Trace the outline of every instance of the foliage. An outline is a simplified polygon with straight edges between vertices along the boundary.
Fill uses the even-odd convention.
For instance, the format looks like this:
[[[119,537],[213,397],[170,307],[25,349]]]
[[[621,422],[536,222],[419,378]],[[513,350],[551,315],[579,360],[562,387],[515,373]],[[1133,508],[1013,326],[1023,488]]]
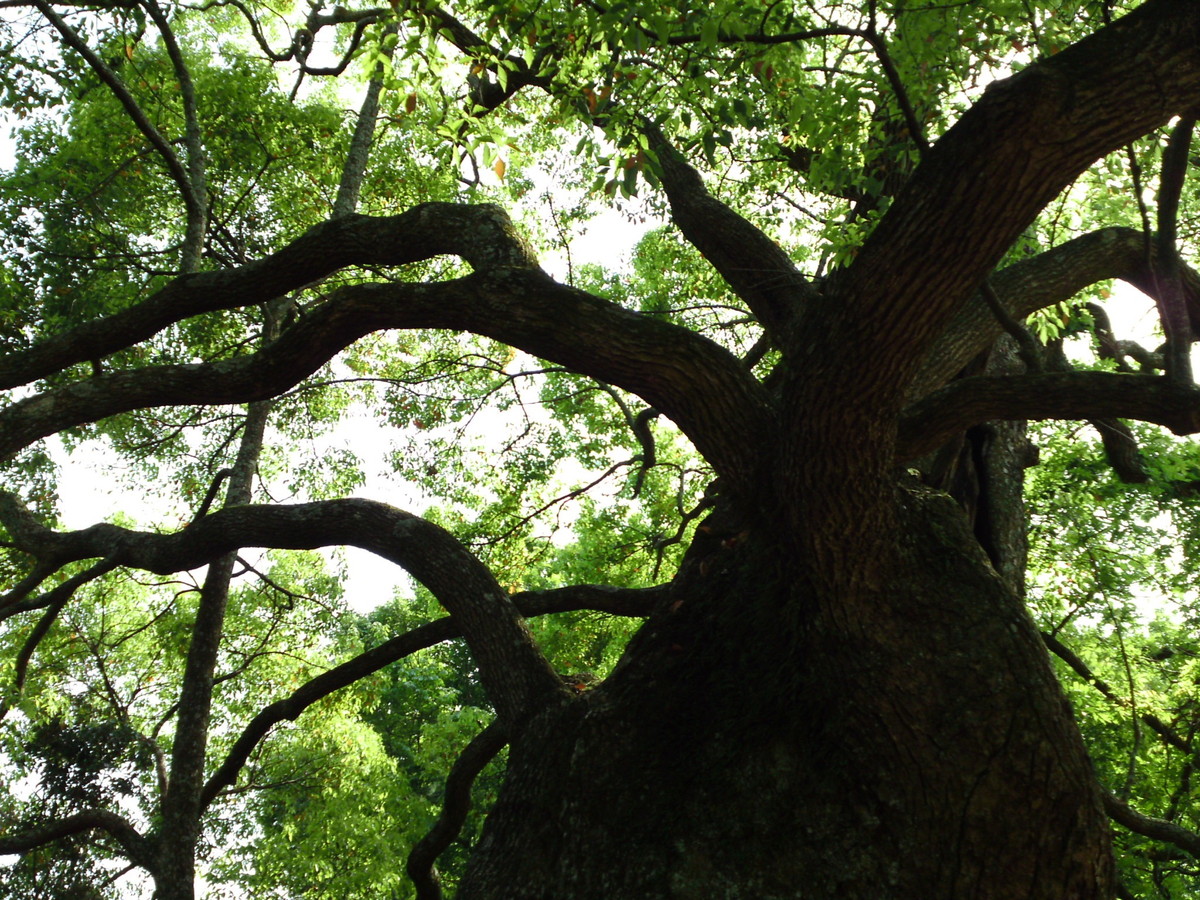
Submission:
[[[665,409],[677,381],[723,380],[694,360],[723,360],[776,403],[825,330],[800,354],[765,315],[763,297],[795,277],[815,292],[846,284],[928,155],[996,81],[1054,56],[1140,4],[1091,0],[957,2],[579,3],[557,0],[336,6],[248,3],[205,6],[133,0],[86,9],[14,6],[0,26],[0,104],[15,125],[16,161],[0,175],[0,351],[8,355],[64,344],[74,356],[15,388],[10,402],[93,386],[110,403],[112,380],[149,371],[164,383],[202,371],[212,384],[283,346],[307,360],[306,334],[334,342],[371,320],[281,388],[272,379],[292,361],[262,363],[253,388],[82,412],[14,450],[0,472],[4,492],[56,529],[82,514],[58,488],[66,467],[101,455],[113,509],[85,513],[138,535],[196,534],[219,509],[224,479],[243,477],[252,504],[330,501],[358,494],[408,508],[452,538],[462,555],[429,567],[461,574],[481,562],[505,604],[561,597],[576,585],[601,585],[628,598],[740,551],[748,525],[715,528],[705,518],[737,489],[716,447],[771,442],[728,416],[753,405],[726,397],[718,428],[685,403]],[[314,684],[441,619],[445,603],[429,586],[403,587],[376,609],[357,608],[340,558],[290,537],[271,550],[239,549],[209,673],[193,674],[216,556],[171,576],[130,562],[123,546],[109,557],[79,556],[43,572],[18,519],[3,515],[0,629],[0,808],[8,833],[93,809],[117,810],[147,840],[161,840],[173,784],[198,781],[195,858],[215,897],[413,897],[404,860],[437,819],[452,764],[492,720],[505,718],[470,638],[442,635],[313,699]],[[1027,473],[1028,605],[1041,631],[1070,648],[1055,664],[1104,788],[1132,806],[1196,833],[1192,744],[1200,727],[1195,628],[1200,622],[1200,461],[1195,444],[1140,423],[1131,433],[1145,478],[1117,477],[1108,445],[1071,423],[1037,426],[1040,462]],[[1078,371],[1124,374],[1134,356],[1113,354],[1099,324],[1115,276],[1146,284],[1154,189],[1173,126],[1162,122],[1084,170],[967,280],[971,291],[1100,229],[1137,230],[1138,265],[1059,288],[1056,269],[1022,284],[1048,292],[1005,328],[1046,349],[1068,340]],[[621,358],[624,332],[590,334],[584,353],[560,333],[585,326],[522,309],[480,324],[486,304],[526,290],[510,257],[497,277],[479,250],[516,252],[486,217],[444,229],[437,213],[503,206],[549,270],[569,282],[557,299],[604,298],[607,321],[648,323],[666,362],[656,370],[645,348]],[[115,897],[138,894],[124,867],[146,864],[120,835],[99,829],[35,848],[0,873],[7,897]],[[527,622],[540,655],[579,692],[613,672],[649,608],[618,614],[583,603]],[[1195,858],[1159,840],[1118,829],[1121,881],[1130,896],[1176,898],[1200,891]],[[794,273],[722,263],[720,241],[689,220],[681,196],[693,191],[714,202],[700,218],[722,236],[741,223],[796,263]],[[209,304],[121,345],[83,353],[95,323],[132,322],[153,296],[182,304],[189,284],[206,284]],[[446,886],[454,887],[505,779],[503,752],[475,780],[471,816],[437,863]],[[333,234],[320,248],[337,262],[310,281],[247,302],[220,300],[280,276],[268,264],[320,265],[287,253]],[[180,771],[182,696],[199,683],[212,704],[198,769]],[[605,248],[576,264],[584,233],[614,219],[641,236],[627,261]],[[1199,196],[1191,179],[1181,195],[1177,243],[1182,264],[1195,263]],[[838,333],[847,357],[884,345],[860,319]],[[245,403],[269,403],[266,437],[250,454]],[[389,318],[434,296],[467,312],[421,312],[399,327]],[[242,753],[240,742],[273,704],[295,700]],[[920,460],[886,453],[941,489],[930,449]],[[386,303],[345,315],[337,304],[378,288]],[[371,221],[391,221],[402,239],[362,237]],[[885,290],[862,307],[883,320],[894,297]],[[984,364],[967,357],[926,392]],[[951,271],[935,252],[924,268]],[[533,320],[547,339],[524,339]],[[936,334],[910,340],[926,353]]]

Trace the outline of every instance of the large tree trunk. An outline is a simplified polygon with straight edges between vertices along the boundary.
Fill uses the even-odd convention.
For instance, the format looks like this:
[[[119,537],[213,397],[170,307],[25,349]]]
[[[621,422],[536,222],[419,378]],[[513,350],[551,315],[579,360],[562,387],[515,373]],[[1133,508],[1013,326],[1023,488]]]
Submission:
[[[912,486],[901,490],[896,561],[885,589],[850,609],[803,587],[776,529],[755,528],[743,536],[704,534],[681,571],[671,597],[632,642],[620,667],[602,687],[558,706],[528,725],[512,746],[507,779],[460,891],[460,898],[856,898],[1105,898],[1113,892],[1108,830],[1084,749],[1027,612],[973,541],[961,511],[945,496]]]

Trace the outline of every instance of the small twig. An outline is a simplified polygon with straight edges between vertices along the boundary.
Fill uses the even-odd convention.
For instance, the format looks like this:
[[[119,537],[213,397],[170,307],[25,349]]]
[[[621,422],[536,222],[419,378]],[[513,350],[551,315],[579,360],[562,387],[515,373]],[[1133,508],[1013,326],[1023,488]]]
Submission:
[[[233,474],[233,468],[223,468],[217,472],[198,510],[187,527],[190,527],[205,516],[215,500],[223,482]]]

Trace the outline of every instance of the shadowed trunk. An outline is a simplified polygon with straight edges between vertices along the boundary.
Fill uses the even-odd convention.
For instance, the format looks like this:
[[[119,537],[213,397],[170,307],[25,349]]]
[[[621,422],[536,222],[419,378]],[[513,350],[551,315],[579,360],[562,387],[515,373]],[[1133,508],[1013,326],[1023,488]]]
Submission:
[[[913,486],[899,490],[896,553],[885,589],[849,607],[806,587],[776,529],[757,522],[747,535],[695,545],[668,598],[630,646],[618,670],[602,687],[543,713],[512,746],[507,781],[459,895],[463,898],[825,897],[868,898],[1103,898],[1113,893],[1107,826],[1088,761],[1033,624],[972,540],[963,513],[946,497]]]

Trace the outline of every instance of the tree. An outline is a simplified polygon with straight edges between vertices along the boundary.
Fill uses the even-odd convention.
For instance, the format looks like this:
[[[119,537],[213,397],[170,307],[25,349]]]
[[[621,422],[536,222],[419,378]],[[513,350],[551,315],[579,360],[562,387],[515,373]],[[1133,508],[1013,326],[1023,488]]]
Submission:
[[[460,823],[464,796],[479,769],[507,744],[504,778],[458,885],[458,897],[1111,897],[1119,891],[1109,822],[1193,854],[1200,841],[1178,823],[1144,815],[1092,764],[1047,652],[1083,663],[1055,634],[1040,635],[1024,604],[1027,545],[1020,480],[1034,458],[1023,422],[1056,418],[1097,423],[1112,467],[1126,481],[1182,490],[1186,479],[1150,469],[1126,418],[1189,434],[1200,430],[1200,402],[1188,358],[1198,303],[1190,143],[1200,85],[1200,6],[1188,2],[711,4],[702,14],[668,4],[479,3],[310,8],[301,27],[281,38],[271,9],[241,2],[170,11],[153,0],[82,12],[32,0],[7,36],[24,63],[4,78],[10,107],[63,111],[65,124],[35,113],[6,192],[4,387],[14,392],[0,419],[9,488],[0,497],[11,589],[3,598],[20,704],[29,663],[65,611],[116,576],[210,568],[185,625],[169,729],[102,731],[84,744],[115,748],[92,767],[112,772],[123,740],[169,761],[139,819],[85,778],[83,799],[0,836],[0,853],[76,852],[80,835],[95,835],[153,878],[156,898],[190,898],[204,829],[272,728],[417,650],[460,634],[494,720],[468,744],[447,778],[445,813],[408,860],[420,898],[440,894],[433,861]],[[360,546],[406,569],[450,615],[397,633],[288,689],[263,670],[231,666],[230,581],[243,548],[304,549]],[[405,463],[445,504],[423,518],[374,500],[318,495],[302,503],[271,502],[288,464],[265,455],[268,416],[280,418],[272,448],[347,408],[350,383],[374,415],[428,434],[429,453]],[[173,528],[56,528],[41,440],[102,435],[142,467],[163,467],[206,496]],[[593,196],[660,207],[671,226],[646,238],[631,278],[584,270],[568,284],[551,278],[509,213],[536,191],[535,163]],[[646,619],[599,685],[555,664],[554,634],[533,619],[581,609]],[[516,412],[528,377],[551,410],[505,447],[490,478],[439,424],[465,421],[490,400]],[[555,478],[566,461],[625,480],[613,509],[583,500],[574,543],[533,540]],[[1094,299],[1114,277],[1146,290],[1159,306],[1166,343],[1153,353],[1116,339]],[[357,116],[336,115],[337,94],[302,89],[355,64],[368,86]],[[277,699],[223,731],[208,710],[267,690]],[[1100,362],[1077,368],[1062,341],[1086,327],[1096,336]],[[62,53],[32,49],[17,28],[51,29]],[[287,101],[252,52],[296,75]],[[226,502],[215,508],[225,457],[240,443]],[[573,216],[548,206],[561,238]]]

